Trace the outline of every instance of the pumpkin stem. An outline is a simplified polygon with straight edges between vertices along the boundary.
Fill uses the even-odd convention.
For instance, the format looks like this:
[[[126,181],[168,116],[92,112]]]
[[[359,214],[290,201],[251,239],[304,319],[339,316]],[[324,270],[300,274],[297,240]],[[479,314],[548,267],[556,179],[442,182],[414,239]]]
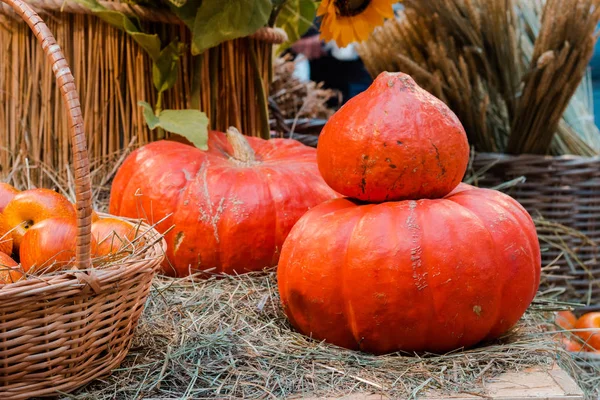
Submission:
[[[227,129],[226,136],[229,143],[233,149],[233,158],[240,162],[247,163],[253,163],[256,161],[255,152],[244,137],[236,128],[232,126]]]

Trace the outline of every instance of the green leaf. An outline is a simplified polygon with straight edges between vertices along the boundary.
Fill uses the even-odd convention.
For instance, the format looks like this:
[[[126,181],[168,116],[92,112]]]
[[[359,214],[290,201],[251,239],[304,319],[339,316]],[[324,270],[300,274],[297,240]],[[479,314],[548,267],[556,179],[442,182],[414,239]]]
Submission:
[[[123,24],[124,30],[132,37],[135,42],[147,52],[153,61],[157,60],[160,54],[161,44],[161,40],[157,34],[148,34],[143,32],[139,26],[139,20],[137,27],[128,17],[124,16]]]
[[[132,37],[135,42],[147,52],[153,61],[156,61],[160,53],[161,42],[159,37],[155,34],[153,35],[139,32],[132,32],[128,31],[127,33]]]
[[[147,34],[142,31],[139,19],[132,17],[131,18],[120,12],[107,9],[96,0],[74,0],[77,2],[89,8],[96,16],[115,27],[124,31],[130,35],[137,44],[147,52],[154,62],[157,60],[160,54],[161,44],[160,38],[155,34]]]
[[[137,104],[143,108],[143,114],[149,129],[153,130],[160,125],[160,121],[159,119],[154,113],[152,106],[146,102],[140,100]]]
[[[202,0],[188,0],[184,5],[178,6],[171,4],[171,9],[174,14],[186,24],[190,30],[193,30],[194,23],[197,12],[199,8],[202,3]]]
[[[172,88],[175,84],[177,79],[179,59],[184,49],[184,45],[176,40],[174,40],[160,52],[159,56],[152,65],[153,82],[155,87],[159,93]]]
[[[80,4],[86,7],[92,11],[95,12],[95,11],[99,11],[106,10],[106,8],[99,4],[97,0],[75,0],[75,2]]]
[[[313,23],[318,5],[314,0],[287,0],[283,5],[276,21],[276,26],[284,29],[288,37],[288,41],[278,46],[277,51],[279,53],[290,47],[295,42],[301,38],[304,33],[306,33]]]
[[[148,127],[152,130],[158,127],[162,128],[166,131],[180,135],[184,137],[191,142],[198,148],[202,150],[207,150],[208,134],[208,119],[206,115],[198,110],[162,110],[157,117],[154,113],[151,106],[145,102],[141,101],[137,103],[143,108],[143,114],[146,120]]]
[[[170,7],[189,28],[192,33],[192,54],[197,55],[225,41],[248,36],[267,24],[273,7],[271,0],[188,0],[183,7]]]

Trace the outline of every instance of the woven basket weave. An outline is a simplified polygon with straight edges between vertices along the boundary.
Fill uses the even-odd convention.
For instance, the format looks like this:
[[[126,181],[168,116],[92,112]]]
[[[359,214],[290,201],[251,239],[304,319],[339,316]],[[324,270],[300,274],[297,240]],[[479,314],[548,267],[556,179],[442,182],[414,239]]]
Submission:
[[[540,215],[546,220],[560,224],[579,232],[586,236],[568,235],[561,236],[562,246],[575,252],[576,258],[555,247],[549,247],[547,243],[541,243],[542,248],[548,248],[542,253],[543,265],[551,264],[558,270],[551,270],[546,283],[567,288],[564,297],[569,300],[590,302],[594,304],[600,303],[600,265],[598,261],[599,254],[597,245],[600,241],[600,157],[561,156],[557,157],[529,155],[512,156],[503,154],[487,153],[478,153],[473,157],[473,171],[484,176],[474,183],[482,187],[493,187],[524,175],[526,181],[504,191],[523,205],[534,218]],[[543,235],[555,235],[551,228],[538,227],[538,234]]]
[[[145,250],[102,269],[93,269],[91,259],[91,199],[89,163],[79,99],[69,67],[60,49],[46,25],[23,0],[0,0],[13,8],[29,25],[49,58],[68,112],[74,158],[77,207],[77,226],[76,269],[55,274],[33,277],[0,287],[0,399],[7,400],[53,395],[71,391],[98,377],[107,374],[120,363],[128,351],[133,333],[147,298],[153,277],[164,257],[165,243],[155,230],[146,225],[140,226],[148,245]]]

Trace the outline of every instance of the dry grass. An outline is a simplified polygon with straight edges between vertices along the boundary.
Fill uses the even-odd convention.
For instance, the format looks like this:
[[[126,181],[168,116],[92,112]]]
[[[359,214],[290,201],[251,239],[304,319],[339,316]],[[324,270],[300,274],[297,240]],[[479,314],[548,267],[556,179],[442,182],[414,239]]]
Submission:
[[[527,153],[538,154],[546,154],[567,105],[584,77],[593,53],[596,40],[595,30],[600,20],[600,0],[574,0],[567,2],[560,0],[547,0],[541,15],[541,29],[535,43],[529,67],[523,76],[521,92],[516,105],[506,151],[515,154]]]
[[[551,366],[556,359],[575,375],[581,371],[565,352],[558,348],[544,322],[546,316],[540,309],[549,309],[545,302],[536,303],[515,329],[498,341],[467,351],[458,351],[443,356],[427,355],[416,356],[399,354],[379,357],[342,349],[304,337],[291,329],[279,304],[274,272],[265,272],[221,279],[213,278],[206,280],[156,278],[130,354],[122,366],[108,377],[64,398],[83,399],[177,398],[280,398],[309,393],[317,396],[340,395],[356,392],[382,393],[395,398],[404,396],[415,397],[431,390],[442,390],[447,393],[460,392],[481,393],[483,382],[505,371],[518,371],[531,366]]]
[[[16,160],[8,172],[0,174],[2,181],[8,183],[22,190],[30,188],[43,187],[50,188],[66,196],[71,202],[75,202],[74,173],[71,166],[67,165],[61,170],[57,170],[51,166],[41,161],[34,161],[25,156],[12,154],[6,149],[0,148],[0,155],[8,152],[8,157]],[[124,149],[101,157],[90,159],[90,175],[93,182],[92,191],[93,208],[98,211],[107,212],[110,192],[110,184],[119,167],[129,153],[135,148],[136,138],[133,138]],[[40,182],[49,182],[40,186]]]

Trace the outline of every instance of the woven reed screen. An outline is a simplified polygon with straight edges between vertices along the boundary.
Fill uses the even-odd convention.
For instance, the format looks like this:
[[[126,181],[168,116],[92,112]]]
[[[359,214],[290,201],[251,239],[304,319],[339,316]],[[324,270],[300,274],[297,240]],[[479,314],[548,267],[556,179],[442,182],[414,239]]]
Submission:
[[[156,92],[152,84],[151,60],[128,36],[91,15],[75,12],[52,11],[54,0],[31,0],[30,5],[44,5],[43,10],[38,8],[63,50],[76,78],[76,83],[80,91],[90,156],[98,164],[108,162],[129,146],[135,136],[135,147],[156,139],[156,132],[148,131],[138,103],[141,99],[153,105],[156,100]],[[0,8],[0,152],[0,179],[6,179],[13,165],[30,164],[31,184],[38,186],[56,184],[50,180],[45,172],[52,171],[62,182],[68,179],[67,167],[71,159],[68,143],[68,130],[66,116],[51,70],[42,50],[26,25],[11,16],[7,10]],[[162,109],[177,109],[194,108],[205,112],[211,121],[210,129],[223,130],[232,125],[247,135],[259,136],[262,129],[258,97],[259,88],[255,84],[256,70],[252,65],[249,49],[250,43],[256,48],[258,72],[262,79],[264,94],[268,95],[272,42],[259,37],[238,39],[224,43],[194,58],[187,52],[181,60],[177,85],[165,93]],[[159,32],[165,44],[177,37],[185,43],[190,43],[190,36],[186,27],[180,24],[160,22],[143,22],[148,31]],[[198,96],[192,97],[193,88],[197,88]],[[103,177],[93,176],[96,184]],[[67,2],[72,8],[77,3]]]

